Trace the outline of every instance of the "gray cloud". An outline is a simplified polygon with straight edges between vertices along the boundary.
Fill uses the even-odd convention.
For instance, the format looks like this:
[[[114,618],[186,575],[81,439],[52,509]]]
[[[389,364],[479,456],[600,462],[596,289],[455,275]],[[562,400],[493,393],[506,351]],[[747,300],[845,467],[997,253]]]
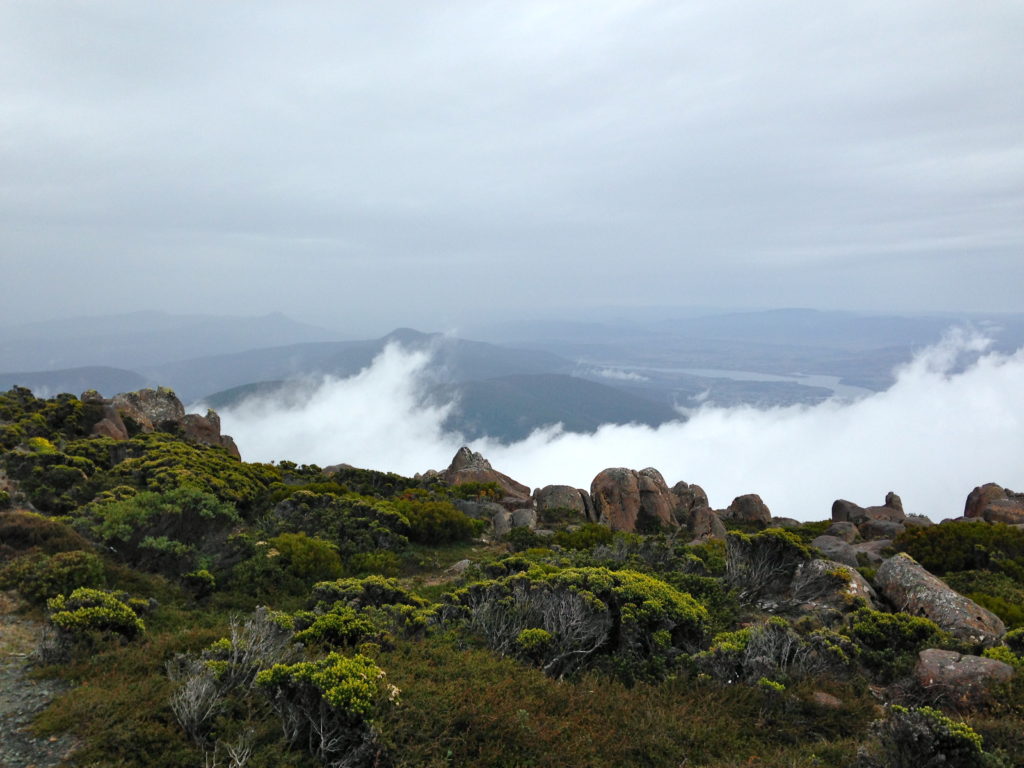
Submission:
[[[12,290],[0,319],[96,310],[96,292],[117,296],[121,307],[277,309],[345,322],[430,324],[441,304],[474,314],[571,300],[578,305],[656,303],[841,306],[870,308],[1020,310],[1024,265],[1024,103],[1018,98],[1023,10],[1017,2],[818,3],[803,1],[764,5],[734,2],[354,4],[192,3],[7,3],[0,10],[0,253]],[[45,291],[55,308],[39,309]]]

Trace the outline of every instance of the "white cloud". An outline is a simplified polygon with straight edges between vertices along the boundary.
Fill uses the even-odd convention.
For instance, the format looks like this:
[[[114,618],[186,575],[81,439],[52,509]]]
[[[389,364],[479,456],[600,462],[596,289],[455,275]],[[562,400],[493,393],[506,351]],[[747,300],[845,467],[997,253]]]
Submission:
[[[954,333],[942,343],[925,350],[897,372],[897,382],[888,390],[851,403],[828,401],[819,405],[781,408],[701,408],[687,420],[658,427],[604,425],[594,434],[565,433],[557,426],[535,432],[524,440],[507,446],[487,438],[473,443],[499,470],[535,487],[559,482],[587,488],[595,474],[607,466],[656,467],[670,484],[680,480],[703,485],[714,507],[725,507],[737,494],[759,493],[776,515],[809,520],[828,518],[832,501],[843,497],[864,505],[880,503],[889,489],[901,494],[906,510],[936,519],[961,515],[965,497],[974,486],[991,480],[1016,489],[1024,485],[1024,348],[1011,355],[984,352],[982,339]],[[234,435],[247,461],[287,459],[324,465],[339,462],[408,474],[446,466],[462,439],[440,428],[451,406],[426,407],[419,404],[420,384],[429,356],[390,346],[363,373],[346,380],[325,380],[303,407],[282,407],[269,400],[255,400],[221,414],[225,431]]]

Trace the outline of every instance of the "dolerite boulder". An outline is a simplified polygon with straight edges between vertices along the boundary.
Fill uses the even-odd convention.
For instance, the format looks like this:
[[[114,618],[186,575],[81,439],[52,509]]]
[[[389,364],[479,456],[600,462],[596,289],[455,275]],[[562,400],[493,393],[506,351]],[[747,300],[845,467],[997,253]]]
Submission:
[[[532,508],[520,508],[512,511],[511,523],[512,527],[525,527],[534,530],[537,526],[537,511]]]
[[[501,507],[501,511],[496,513],[491,520],[493,533],[495,537],[501,537],[509,533],[512,528],[512,513]]]
[[[856,525],[850,522],[842,521],[837,522],[833,522],[825,532],[824,536],[831,536],[839,538],[849,543],[853,543],[861,538],[860,533]]]
[[[495,470],[491,465],[480,453],[471,451],[468,447],[463,446],[458,451],[447,469],[439,473],[439,477],[447,484],[452,486],[470,482],[488,483],[492,482],[497,483],[507,498],[520,502],[524,501],[530,498],[531,493],[529,488],[507,476]]]
[[[549,485],[536,491],[534,498],[537,509],[540,513],[558,510],[568,510],[579,514],[582,519],[593,520],[593,506],[588,493],[584,490],[565,485]]]
[[[992,523],[1024,524],[1024,493],[1016,493],[1006,489],[994,483],[989,483],[982,486],[976,487],[969,495],[965,504],[964,516],[972,519],[979,518]]]
[[[813,559],[799,565],[794,574],[790,587],[792,601],[803,605],[803,610],[824,613],[844,614],[861,601],[868,607],[875,609],[877,597],[875,591],[859,572],[843,563],[824,559]]]
[[[676,500],[675,507],[676,521],[681,525],[692,526],[690,518],[695,511],[705,509],[710,509],[708,498],[704,490],[698,485],[679,481],[670,489]]]
[[[173,391],[166,387],[119,394],[108,400],[93,390],[83,393],[81,398],[83,402],[98,406],[102,409],[102,417],[93,427],[92,434],[124,441],[137,432],[148,433],[159,431],[181,434],[185,439],[196,443],[222,447],[236,458],[241,458],[237,446],[230,436],[222,434],[220,419],[216,412],[208,409],[206,415],[186,414],[184,407]]]
[[[726,510],[720,513],[720,517],[738,521],[754,523],[767,528],[771,523],[771,512],[758,494],[746,494],[735,498]]]
[[[506,510],[501,505],[494,502],[478,500],[453,499],[452,504],[460,511],[468,517],[475,519],[489,520],[499,513]]]
[[[853,567],[858,567],[858,562],[856,552],[853,546],[847,541],[836,536],[823,535],[814,539],[811,544],[829,559]]]
[[[902,523],[888,520],[869,519],[861,523],[858,528],[864,539],[868,540],[887,539],[891,540],[904,531],[905,527]]]
[[[1005,632],[1005,626],[997,616],[968,598],[961,595],[926,570],[908,555],[901,553],[886,560],[877,570],[875,582],[882,595],[898,610],[928,618],[958,639],[977,645],[988,646],[996,644]]]
[[[994,659],[970,655],[964,655],[954,651],[935,649],[921,650],[914,674],[915,679],[919,685],[933,693],[938,693],[958,704],[975,704],[985,699],[992,685],[1009,681],[1014,677],[1015,671],[1011,665]]]
[[[663,526],[676,526],[674,512],[677,504],[676,497],[668,488],[661,474],[652,467],[639,471],[624,468],[610,468],[602,471],[594,479],[591,486],[591,495],[598,521],[616,530],[627,532],[653,530]]]
[[[688,528],[693,543],[697,543],[712,539],[724,540],[727,532],[724,524],[715,512],[706,507],[693,510],[690,514]]]
[[[881,520],[902,523],[906,517],[900,498],[894,492],[889,492],[886,497],[886,503],[881,506],[864,508],[854,503],[844,499],[835,500],[832,507],[832,521],[850,522],[859,525],[868,520]]]

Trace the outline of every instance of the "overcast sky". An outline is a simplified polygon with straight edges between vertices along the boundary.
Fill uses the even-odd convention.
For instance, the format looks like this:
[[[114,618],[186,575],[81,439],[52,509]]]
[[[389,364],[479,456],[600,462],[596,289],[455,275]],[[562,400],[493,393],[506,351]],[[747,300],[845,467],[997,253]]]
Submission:
[[[421,2],[9,2],[0,3],[0,322],[142,309],[239,313],[275,311],[358,331],[413,325],[432,331],[469,316],[510,315],[607,305],[811,306],[893,310],[1024,310],[1024,4],[1018,0],[858,2]]]

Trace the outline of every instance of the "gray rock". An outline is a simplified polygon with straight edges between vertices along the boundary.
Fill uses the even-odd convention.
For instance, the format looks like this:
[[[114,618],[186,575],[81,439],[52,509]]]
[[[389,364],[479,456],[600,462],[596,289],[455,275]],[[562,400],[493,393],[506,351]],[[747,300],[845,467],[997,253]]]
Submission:
[[[893,541],[886,539],[879,539],[870,541],[858,542],[851,545],[858,558],[858,564],[863,557],[868,566],[879,566],[889,558],[885,552],[891,545]]]
[[[493,532],[496,537],[501,537],[508,534],[512,527],[512,514],[506,510],[502,509],[502,511],[497,513],[492,517],[491,521]]]
[[[940,579],[930,573],[908,555],[900,553],[885,561],[878,569],[875,580],[880,592],[898,610],[928,618],[960,640],[983,646],[994,646],[1005,633],[1005,626],[997,616],[973,601],[953,590]]]
[[[503,506],[495,502],[474,500],[456,499],[452,503],[458,509],[470,518],[479,519],[491,519],[495,515],[504,510]]]
[[[511,514],[511,527],[526,527],[532,530],[537,527],[537,511],[532,508],[522,508],[514,510]]]
[[[849,611],[856,599],[864,600],[868,607],[875,608],[877,599],[875,591],[859,572],[853,568],[833,560],[815,559],[799,565],[794,574],[791,586],[793,600],[806,604],[812,609],[826,609],[840,613]]]
[[[796,519],[785,517],[771,517],[771,526],[786,529],[790,529],[800,527],[802,523]]]
[[[852,567],[858,567],[858,562],[856,552],[852,545],[847,541],[836,536],[822,535],[812,540],[811,545],[821,551],[827,558]]]
[[[771,524],[772,520],[770,510],[758,494],[746,494],[735,498],[722,516],[732,520],[758,523],[765,527]]]
[[[455,576],[460,576],[465,573],[471,565],[471,561],[468,559],[463,559],[446,568],[446,573]]]
[[[537,509],[541,512],[558,509],[566,509],[577,513],[582,517],[586,517],[586,505],[581,490],[567,485],[549,485],[536,491],[534,497]]]
[[[725,525],[714,511],[705,507],[696,509],[691,511],[689,528],[693,541],[704,541],[708,539],[717,539],[724,540],[726,533]]]
[[[907,516],[903,523],[904,527],[929,527],[934,525],[933,521],[924,515],[912,514]]]
[[[853,543],[861,538],[859,530],[855,524],[847,521],[836,521],[826,530],[824,535],[837,537],[849,543]]]
[[[888,520],[868,519],[859,525],[858,529],[865,540],[888,539],[893,539],[906,528],[902,523]]]

